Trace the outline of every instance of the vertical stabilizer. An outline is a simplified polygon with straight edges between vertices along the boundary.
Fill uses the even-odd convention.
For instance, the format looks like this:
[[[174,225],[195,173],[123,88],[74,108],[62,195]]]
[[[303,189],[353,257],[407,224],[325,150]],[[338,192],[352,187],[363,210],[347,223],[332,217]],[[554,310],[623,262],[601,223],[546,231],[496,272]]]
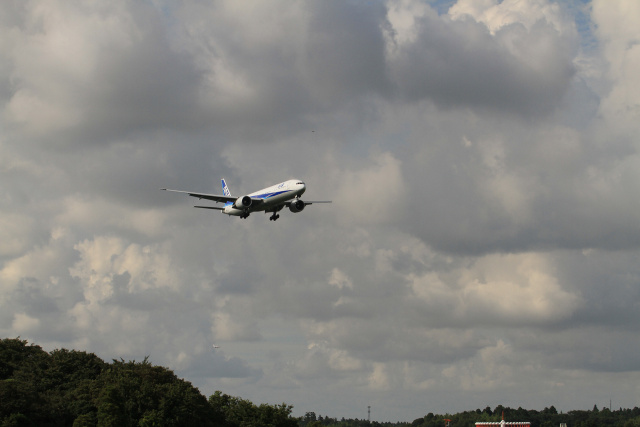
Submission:
[[[223,194],[225,196],[231,197],[231,193],[224,179],[221,179]]]

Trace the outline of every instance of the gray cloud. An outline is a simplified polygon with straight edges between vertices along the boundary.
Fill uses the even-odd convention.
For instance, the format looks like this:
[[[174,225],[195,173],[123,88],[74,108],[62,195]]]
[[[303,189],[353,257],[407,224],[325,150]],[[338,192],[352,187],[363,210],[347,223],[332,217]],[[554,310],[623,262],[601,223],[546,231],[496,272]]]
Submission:
[[[431,412],[459,411],[500,404],[533,408],[588,409],[600,403],[602,390],[623,408],[637,401],[638,224],[637,85],[634,36],[616,21],[637,17],[595,0],[589,16],[594,32],[575,31],[576,7],[548,1],[448,2],[393,1],[368,3],[289,2],[137,3],[124,0],[103,5],[9,2],[0,5],[0,261],[0,333],[32,340],[48,349],[65,346],[94,352],[104,358],[144,359],[168,366],[207,393],[219,390],[259,402],[294,404],[296,416],[307,412],[358,418],[370,403],[374,420],[410,420]],[[312,205],[299,215],[286,212],[276,224],[257,214],[244,221],[195,208],[186,196],[158,191],[165,187],[206,192],[218,192],[222,176],[237,196],[290,177],[305,179],[309,200],[332,199],[333,205]],[[593,392],[592,383],[616,385]]]
[[[5,112],[10,128],[32,139],[36,137],[46,142],[44,146],[75,146],[79,143],[104,143],[136,131],[161,127],[180,127],[190,125],[198,114],[193,110],[199,78],[187,56],[176,51],[169,45],[159,11],[148,5],[123,2],[111,8],[101,8],[90,11],[74,5],[42,5],[38,7],[25,3],[21,5],[20,21],[11,23],[23,31],[11,33],[11,42],[7,49],[12,67],[9,78],[12,84],[12,93]]]
[[[394,80],[398,85],[401,93],[411,101],[430,99],[444,107],[492,108],[525,116],[548,114],[556,108],[564,95],[575,72],[572,63],[567,40],[563,39],[551,25],[540,24],[529,31],[520,24],[512,24],[501,29],[493,36],[486,26],[471,20],[450,23],[434,17],[420,19],[417,38],[414,42],[399,47],[391,67],[394,73]],[[508,48],[514,45],[531,51],[519,51],[519,55],[528,56],[526,63]],[[540,40],[544,40],[545,47],[536,52],[535,48],[542,44]]]

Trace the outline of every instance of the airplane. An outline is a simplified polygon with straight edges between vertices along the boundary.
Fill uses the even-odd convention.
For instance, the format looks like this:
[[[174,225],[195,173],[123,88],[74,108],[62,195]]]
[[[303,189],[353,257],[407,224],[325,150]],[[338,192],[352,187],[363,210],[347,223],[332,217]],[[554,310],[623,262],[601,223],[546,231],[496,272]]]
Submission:
[[[308,205],[315,203],[331,203],[331,201],[304,201],[299,197],[306,191],[306,184],[300,180],[293,179],[274,185],[241,197],[233,197],[224,179],[221,180],[222,185],[223,195],[219,195],[168,189],[164,188],[161,190],[189,194],[187,195],[201,199],[211,200],[220,203],[225,203],[223,207],[211,206],[193,206],[196,208],[220,210],[224,214],[231,216],[238,216],[244,220],[253,212],[262,211],[273,214],[269,217],[271,221],[275,221],[281,216],[277,213],[285,207],[288,207],[291,212],[296,213],[301,212]]]
[[[216,349],[221,348],[215,344],[214,344],[212,345],[214,349]]]

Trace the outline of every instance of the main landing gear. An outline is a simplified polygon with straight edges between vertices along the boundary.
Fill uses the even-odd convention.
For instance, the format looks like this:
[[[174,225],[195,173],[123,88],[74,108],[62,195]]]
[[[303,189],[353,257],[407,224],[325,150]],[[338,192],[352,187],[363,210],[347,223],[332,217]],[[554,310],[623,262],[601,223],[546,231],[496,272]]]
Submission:
[[[272,216],[270,216],[270,221],[276,221],[280,216],[281,215],[277,214],[274,212]]]

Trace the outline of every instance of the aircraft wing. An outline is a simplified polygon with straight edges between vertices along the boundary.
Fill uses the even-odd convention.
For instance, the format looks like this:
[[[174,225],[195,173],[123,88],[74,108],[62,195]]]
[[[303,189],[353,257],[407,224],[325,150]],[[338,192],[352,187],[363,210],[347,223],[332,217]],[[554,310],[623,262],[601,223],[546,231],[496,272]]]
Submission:
[[[332,201],[302,201],[305,203],[305,207],[306,205],[310,205],[316,203],[332,203]],[[298,199],[295,199],[285,202],[285,206],[289,207],[291,203],[297,200]]]
[[[230,202],[232,203],[236,201],[238,197],[211,194],[190,192],[186,191],[169,189],[161,189],[161,190],[174,192],[187,194],[192,197],[197,197],[195,198],[202,199],[211,200],[220,203],[226,203]],[[252,197],[252,206],[258,206],[264,203],[264,199],[260,198]],[[223,208],[216,207],[200,206],[193,206],[197,208],[212,209],[222,210]]]
[[[209,206],[194,206],[194,208],[210,209],[217,210],[224,210],[224,208],[223,207]]]
[[[237,198],[236,197],[220,195],[192,192],[179,190],[165,189],[167,188],[161,190],[182,193],[187,194],[192,197],[195,197],[199,199],[205,199],[210,200],[221,203],[235,202]]]

